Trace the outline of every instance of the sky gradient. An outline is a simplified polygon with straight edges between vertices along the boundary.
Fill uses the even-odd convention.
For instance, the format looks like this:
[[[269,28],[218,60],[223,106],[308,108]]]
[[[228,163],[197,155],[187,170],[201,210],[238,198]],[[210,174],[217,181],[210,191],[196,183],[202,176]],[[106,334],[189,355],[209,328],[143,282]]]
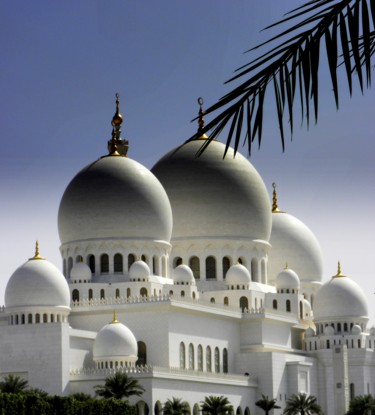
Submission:
[[[281,18],[284,13],[304,2],[295,0],[238,0],[142,1],[130,0],[60,2],[4,0],[0,4],[0,107],[0,118],[3,134],[0,156],[0,258],[2,263],[0,277],[0,304],[8,280],[14,270],[33,255],[35,240],[39,239],[41,254],[61,268],[57,227],[57,211],[63,191],[76,173],[87,164],[106,153],[106,141],[110,138],[112,117],[115,109],[115,92],[121,95],[121,112],[124,118],[123,134],[130,142],[129,156],[150,168],[170,149],[182,143],[196,131],[196,124],[190,122],[198,112],[197,97],[203,96],[206,108],[226,93],[230,87],[222,85],[235,70],[254,56],[242,52],[269,38],[271,32],[259,32],[267,25]],[[375,322],[373,254],[375,243],[374,201],[375,153],[374,89],[366,91],[363,97],[355,84],[353,97],[349,99],[344,80],[341,76],[340,111],[336,110],[323,58],[321,71],[319,121],[308,129],[296,123],[293,142],[288,141],[284,154],[281,147],[272,96],[267,100],[263,142],[259,151],[255,148],[250,160],[262,175],[271,197],[273,181],[277,182],[279,207],[306,223],[319,239],[323,251],[325,280],[336,273],[337,261],[341,260],[342,272],[361,284],[370,302],[371,321]]]

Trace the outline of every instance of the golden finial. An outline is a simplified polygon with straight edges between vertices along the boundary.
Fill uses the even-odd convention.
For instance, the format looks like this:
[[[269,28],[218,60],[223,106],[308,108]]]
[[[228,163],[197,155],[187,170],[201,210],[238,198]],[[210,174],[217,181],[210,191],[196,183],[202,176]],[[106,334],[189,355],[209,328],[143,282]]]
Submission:
[[[116,315],[116,311],[114,311],[112,323],[111,321],[111,324],[115,324],[120,322],[118,321]]]
[[[204,114],[203,107],[202,107],[204,102],[202,97],[199,97],[198,100],[197,100],[200,107],[198,119],[198,139],[206,139],[208,138],[206,134],[203,134],[201,133],[204,127]]]
[[[273,191],[273,196],[272,209],[272,213],[284,213],[283,211],[279,210],[278,205],[277,198],[276,187],[276,183],[274,182],[272,183]]]
[[[123,119],[123,118],[119,111],[119,102],[120,104],[119,97],[119,93],[117,93],[115,94],[116,98],[116,112],[112,120],[112,125],[113,127],[122,125]]]
[[[335,278],[340,277],[344,277],[346,276],[342,274],[341,270],[341,266],[340,261],[338,261],[337,272],[337,274],[332,277]]]
[[[119,106],[120,102],[119,97],[120,97],[118,93],[116,93],[116,110],[115,114],[112,119],[111,126],[112,124],[112,135],[111,140],[108,141],[108,150],[110,156],[126,156],[128,148],[128,140],[122,139],[121,136],[121,126],[123,121],[123,117],[120,113]]]
[[[285,268],[283,269],[288,269],[288,262],[285,263]]]
[[[38,240],[36,240],[35,249],[35,253],[34,257],[30,258],[30,260],[44,260],[45,258],[44,259],[41,255],[40,257],[39,249],[39,245]]]

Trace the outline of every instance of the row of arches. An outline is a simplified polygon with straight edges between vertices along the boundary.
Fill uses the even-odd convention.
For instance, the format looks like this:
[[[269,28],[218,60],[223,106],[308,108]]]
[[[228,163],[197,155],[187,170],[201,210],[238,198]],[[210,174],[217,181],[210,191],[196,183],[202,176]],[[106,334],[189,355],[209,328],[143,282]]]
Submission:
[[[125,299],[133,296],[148,297],[149,293],[147,287],[141,287],[137,292],[128,287],[124,293],[118,288],[115,289],[115,299],[121,298],[125,293]],[[87,297],[84,297],[89,300],[93,300],[94,298],[105,299],[106,297],[106,292],[104,288],[99,290],[99,295],[95,297],[93,289],[89,288],[87,292]],[[71,294],[72,302],[79,302],[81,298],[81,291],[78,289],[73,289]],[[155,289],[154,291],[153,296],[162,295],[161,289],[158,294]]]
[[[19,325],[49,323],[55,323],[66,322],[67,320],[66,316],[59,313],[29,313],[27,314],[23,313],[18,314],[12,314],[9,316],[8,325]]]
[[[361,338],[354,339],[350,339],[346,338],[347,339],[330,339],[322,340],[324,339],[314,340],[305,340],[305,351],[312,351],[320,349],[330,349],[334,347],[339,345],[346,344],[348,349],[353,349],[357,348],[359,349],[365,347],[366,341],[362,342]],[[371,349],[371,340],[369,346]],[[374,346],[375,348],[375,343]]]
[[[122,274],[125,270],[128,271],[133,263],[139,258],[147,264],[155,275],[159,275],[166,276],[166,258],[164,255],[160,257],[155,255],[151,257],[145,254],[138,256],[135,253],[131,253],[124,257],[121,253],[117,253],[112,256],[106,253],[104,253],[99,256],[95,256],[94,254],[89,254],[85,259],[80,255],[78,255],[74,258],[70,256],[67,260],[64,257],[63,264],[63,272],[66,277],[70,278],[74,263],[85,262],[89,267],[93,275],[107,274],[112,272]]]
[[[195,356],[195,347],[191,342],[186,350],[185,342],[181,342],[179,347],[180,365],[180,369],[185,369],[202,371],[220,373],[218,372],[228,373],[228,352],[226,348],[223,349],[221,354],[218,347],[215,347],[213,354],[210,346],[206,346],[205,351],[200,343],[197,348],[197,353]],[[212,362],[212,357],[214,358]]]
[[[247,267],[247,260],[243,257],[239,257],[234,262],[232,257],[226,256],[218,260],[215,256],[211,255],[204,258],[200,258],[197,256],[191,256],[188,260],[188,264],[193,272],[195,279],[202,279],[205,275],[205,280],[225,280],[227,272],[234,263],[239,263]],[[250,264],[250,273],[252,281],[257,282],[266,283],[266,264],[264,259],[260,260],[253,258]],[[175,268],[183,263],[183,258],[179,256],[173,259],[173,268]]]
[[[285,304],[285,309],[282,309],[282,311],[290,312],[292,311],[291,300],[287,299],[284,304]],[[304,318],[303,309],[303,303],[301,300],[299,303],[299,318],[302,320]],[[272,302],[272,307],[274,310],[278,310],[281,300],[279,303],[278,300],[274,299]]]
[[[366,328],[365,324],[361,323],[345,322],[336,322],[334,323],[316,324],[316,330],[318,335],[320,334],[324,334],[325,328],[329,326],[333,327],[335,333],[350,333],[354,325],[359,325],[361,328],[363,332],[364,332]]]

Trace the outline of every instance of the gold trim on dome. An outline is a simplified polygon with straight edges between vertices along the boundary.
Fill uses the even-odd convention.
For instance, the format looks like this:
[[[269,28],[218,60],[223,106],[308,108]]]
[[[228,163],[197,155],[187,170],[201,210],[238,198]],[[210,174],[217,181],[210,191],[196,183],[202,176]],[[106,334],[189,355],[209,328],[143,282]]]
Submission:
[[[280,209],[279,211],[278,205],[276,189],[276,183],[274,182],[272,183],[273,191],[273,196],[272,209],[272,213],[286,213],[282,211]]]
[[[34,257],[28,259],[33,260],[45,260],[45,258],[40,255],[39,250],[39,245],[38,240],[36,240],[35,249],[35,253]]]

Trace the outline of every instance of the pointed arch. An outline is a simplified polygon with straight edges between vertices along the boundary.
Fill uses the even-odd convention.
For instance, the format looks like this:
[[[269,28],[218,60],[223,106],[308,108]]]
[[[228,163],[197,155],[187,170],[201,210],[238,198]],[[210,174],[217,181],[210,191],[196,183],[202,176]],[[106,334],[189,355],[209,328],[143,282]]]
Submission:
[[[123,258],[122,254],[118,253],[117,252],[114,256],[114,272],[117,273],[122,273],[123,271]]]
[[[196,256],[191,256],[189,260],[189,266],[191,269],[193,273],[195,279],[200,279],[200,261],[198,257]]]
[[[217,278],[216,269],[216,258],[213,256],[208,256],[206,259],[205,264],[206,262],[206,280],[213,280]]]

